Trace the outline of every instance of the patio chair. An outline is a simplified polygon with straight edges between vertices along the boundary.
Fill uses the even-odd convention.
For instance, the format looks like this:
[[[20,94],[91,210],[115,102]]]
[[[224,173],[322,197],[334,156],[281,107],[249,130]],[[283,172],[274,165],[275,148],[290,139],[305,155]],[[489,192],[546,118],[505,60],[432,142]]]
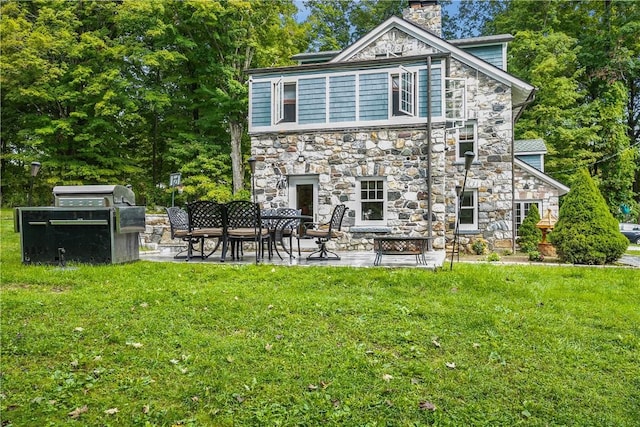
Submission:
[[[221,244],[223,244],[221,261],[224,261],[224,254],[227,246],[225,212],[225,205],[212,201],[201,201],[190,202],[187,206],[187,210],[189,215],[189,230],[192,237],[195,241],[200,243],[200,251],[202,259],[207,258],[215,252]],[[212,238],[217,239],[216,245],[211,252],[205,255],[204,248],[204,243],[206,238]],[[192,257],[192,250],[188,250],[187,261]]]
[[[269,230],[262,225],[262,223],[259,204],[248,201],[232,201],[226,204],[227,222],[227,240],[231,243],[232,259],[239,258],[241,246],[244,241],[251,241],[255,242],[256,257],[256,263],[264,256],[263,244],[266,240],[268,245],[271,245]],[[269,251],[269,259],[271,259],[271,254]]]
[[[291,219],[281,226],[282,238],[287,237],[289,238],[289,254],[293,253],[293,245],[292,247],[293,237],[297,239],[298,256],[302,255],[301,254],[300,247],[300,232],[301,219]],[[301,213],[301,209],[287,208],[276,208],[276,215],[289,216],[299,216]]]
[[[327,251],[326,244],[334,236],[336,231],[340,231],[343,219],[347,209],[349,209],[343,204],[335,206],[330,220],[328,223],[320,224],[311,224],[311,228],[305,227],[304,233],[302,237],[306,237],[315,238],[318,245],[319,249],[310,254],[307,258],[309,260],[328,260],[333,259],[338,260],[341,258],[335,253],[328,250]]]
[[[188,214],[182,207],[169,207],[165,208],[168,218],[170,226],[170,237],[172,240],[179,239],[188,243],[186,247],[175,255],[174,256],[175,259],[188,257],[182,253],[188,252],[190,247],[194,242],[189,230],[189,223]]]

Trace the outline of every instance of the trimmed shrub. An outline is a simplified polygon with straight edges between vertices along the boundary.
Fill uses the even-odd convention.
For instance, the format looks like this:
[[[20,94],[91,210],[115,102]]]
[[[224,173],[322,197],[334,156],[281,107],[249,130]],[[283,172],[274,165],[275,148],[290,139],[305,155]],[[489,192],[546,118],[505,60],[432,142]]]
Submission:
[[[618,223],[609,210],[605,200],[587,171],[582,169],[577,175],[570,192],[566,196],[560,209],[558,222],[549,237],[550,242],[555,245],[559,258],[563,261],[579,264],[602,264],[615,262],[626,251],[628,244],[626,237],[620,233]]]
[[[518,231],[519,236],[517,242],[521,251],[527,253],[538,250],[538,244],[542,239],[542,231],[535,226],[541,220],[537,205],[532,204]]]

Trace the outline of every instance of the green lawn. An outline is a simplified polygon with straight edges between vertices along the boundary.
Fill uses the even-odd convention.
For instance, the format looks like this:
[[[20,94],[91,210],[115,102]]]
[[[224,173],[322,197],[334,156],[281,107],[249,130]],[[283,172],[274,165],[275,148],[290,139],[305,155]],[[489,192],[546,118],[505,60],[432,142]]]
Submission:
[[[306,267],[139,262],[112,266],[79,266],[75,269],[20,265],[18,235],[13,233],[10,213],[3,210],[1,224],[2,237],[1,417],[3,426],[86,425],[196,425],[200,426],[309,425],[343,425],[640,426],[640,271],[623,268],[457,264],[454,271],[413,269]]]

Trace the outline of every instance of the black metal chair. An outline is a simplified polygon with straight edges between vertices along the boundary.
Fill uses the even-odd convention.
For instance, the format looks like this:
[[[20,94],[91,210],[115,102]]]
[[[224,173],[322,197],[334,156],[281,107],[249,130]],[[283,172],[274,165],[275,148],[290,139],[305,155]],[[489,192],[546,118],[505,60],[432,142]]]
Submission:
[[[221,243],[223,244],[221,261],[224,261],[224,256],[227,244],[226,231],[226,218],[225,205],[212,201],[195,201],[187,205],[187,210],[189,218],[189,231],[193,240],[200,243],[200,251],[202,259],[207,258],[217,250]],[[217,239],[216,245],[211,252],[205,255],[204,248],[204,241],[208,238],[213,238]],[[189,249],[187,257],[187,261],[191,258],[193,250]]]
[[[288,220],[280,227],[280,231],[282,234],[281,238],[288,237],[289,239],[289,255],[293,250],[292,244],[294,236],[297,240],[298,256],[302,255],[301,254],[300,245],[300,232],[301,219],[291,219],[293,220]],[[296,216],[301,214],[301,210],[292,208],[276,208],[276,215],[287,216]]]
[[[307,258],[309,260],[328,260],[333,259],[338,260],[341,258],[335,253],[327,250],[326,243],[333,237],[336,231],[340,231],[343,219],[347,209],[349,209],[343,204],[335,206],[330,220],[328,223],[320,224],[311,224],[311,228],[305,226],[303,237],[315,238],[318,245],[319,249],[310,254]]]
[[[226,233],[228,241],[231,245],[232,259],[240,258],[240,249],[243,242],[247,241],[251,241],[255,242],[256,257],[256,263],[264,256],[263,244],[266,240],[269,247],[271,243],[269,230],[263,226],[261,218],[260,208],[258,204],[248,201],[232,201],[226,204],[226,208],[227,228]],[[223,253],[227,254],[228,244]],[[269,252],[269,259],[271,259],[271,252]]]
[[[185,258],[189,255],[180,255],[189,251],[193,243],[193,238],[189,230],[189,220],[187,211],[180,207],[169,207],[165,208],[168,218],[170,226],[170,236],[172,240],[179,239],[187,243],[187,246],[182,250],[177,253],[174,257],[176,259],[181,258]]]

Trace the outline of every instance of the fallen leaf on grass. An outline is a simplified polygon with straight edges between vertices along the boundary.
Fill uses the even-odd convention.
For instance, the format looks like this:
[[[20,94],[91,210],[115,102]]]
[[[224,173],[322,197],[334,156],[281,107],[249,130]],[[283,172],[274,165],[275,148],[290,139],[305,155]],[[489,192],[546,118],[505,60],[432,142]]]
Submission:
[[[434,411],[436,410],[436,405],[431,402],[425,401],[423,401],[419,403],[419,407],[421,410]]]
[[[104,411],[104,413],[108,415],[113,415],[119,412],[118,408],[111,408]]]
[[[307,387],[309,391],[314,391],[318,389],[318,386],[314,384],[309,384]]]
[[[268,352],[271,351],[272,347],[273,347],[272,344],[267,343],[265,346],[265,350]]]
[[[84,330],[84,328],[80,327],[76,327],[74,330],[74,332],[83,332]]]
[[[84,406],[77,408],[67,414],[72,418],[78,418],[80,415],[85,413],[88,412],[88,408],[87,405],[84,405]]]
[[[441,345],[437,339],[434,339],[433,338],[432,343],[436,348],[440,348],[441,346]]]
[[[382,377],[383,380],[388,382],[394,378],[392,375],[388,374],[383,374]]]
[[[142,407],[142,411],[144,414],[148,414],[150,410],[150,406],[149,405],[145,405]]]
[[[194,402],[198,402],[200,400],[198,396],[192,396],[191,399]]]
[[[446,362],[445,364],[447,368],[454,369],[456,368],[456,364],[453,362]]]
[[[126,342],[126,345],[130,346],[134,348],[139,348],[143,347],[143,344],[138,342]]]
[[[233,357],[229,355],[229,356],[226,357],[226,361],[229,363],[233,363],[234,362],[234,358]]]

